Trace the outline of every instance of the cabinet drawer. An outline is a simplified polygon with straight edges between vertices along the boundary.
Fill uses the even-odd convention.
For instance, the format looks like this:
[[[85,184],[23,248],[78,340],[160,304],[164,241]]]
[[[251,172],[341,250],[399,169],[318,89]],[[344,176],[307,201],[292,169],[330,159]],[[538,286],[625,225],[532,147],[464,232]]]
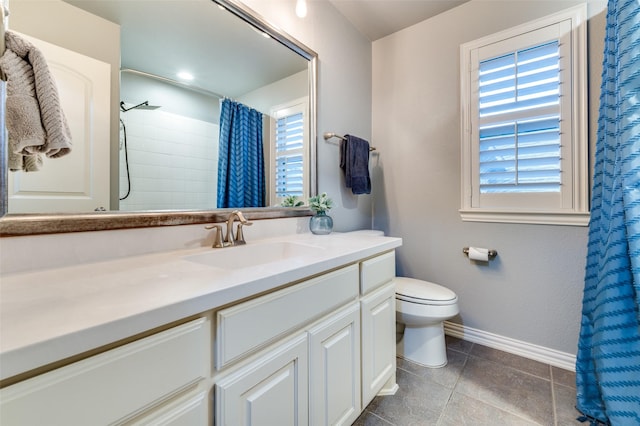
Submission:
[[[279,291],[222,310],[217,313],[216,354],[215,360],[217,370],[251,352],[290,333],[305,324],[358,297],[358,265],[353,265],[348,267],[323,275]]]
[[[151,414],[147,414],[130,422],[125,423],[123,426],[201,426],[209,424],[209,400],[206,392],[201,392],[193,394],[182,397],[178,400],[154,410]]]
[[[387,253],[365,261],[361,263],[361,294],[365,294],[383,285],[391,280],[395,275],[395,252],[392,251]]]
[[[207,376],[207,341],[209,337],[209,322],[203,318],[176,327],[13,385],[0,391],[0,424],[15,425],[106,425],[127,417],[197,382]]]

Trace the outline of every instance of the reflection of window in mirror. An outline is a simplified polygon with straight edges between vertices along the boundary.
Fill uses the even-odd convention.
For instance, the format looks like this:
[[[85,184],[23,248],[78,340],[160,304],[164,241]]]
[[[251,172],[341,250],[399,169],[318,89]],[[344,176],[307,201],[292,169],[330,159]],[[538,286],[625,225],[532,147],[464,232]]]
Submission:
[[[309,127],[308,110],[308,98],[305,97],[273,107],[270,114],[271,118],[270,158],[274,167],[270,187],[270,198],[272,205],[280,205],[286,197],[295,196],[303,202],[308,198],[308,177],[309,157],[305,142],[308,138]]]

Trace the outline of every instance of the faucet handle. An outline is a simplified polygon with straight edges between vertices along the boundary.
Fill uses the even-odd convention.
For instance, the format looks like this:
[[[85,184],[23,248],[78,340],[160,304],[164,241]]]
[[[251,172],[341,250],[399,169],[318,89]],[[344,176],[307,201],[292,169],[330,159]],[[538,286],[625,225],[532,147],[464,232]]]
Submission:
[[[222,239],[222,226],[218,224],[214,224],[214,225],[205,226],[205,229],[216,229],[214,241],[212,247],[215,248],[220,248],[224,247],[224,243]]]
[[[242,222],[238,223],[237,228],[235,240],[235,244],[237,245],[246,244],[243,233],[243,226],[249,226],[253,225],[253,222],[245,221],[246,222]]]
[[[246,225],[250,223],[244,216],[242,212],[239,210],[235,210],[230,214],[233,215],[235,214],[241,224],[245,224]]]

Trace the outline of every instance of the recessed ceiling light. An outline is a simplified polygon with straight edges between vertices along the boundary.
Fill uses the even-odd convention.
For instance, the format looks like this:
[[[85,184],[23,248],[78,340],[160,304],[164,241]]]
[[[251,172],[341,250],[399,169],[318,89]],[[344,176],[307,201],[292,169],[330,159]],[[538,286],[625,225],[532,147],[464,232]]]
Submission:
[[[192,81],[194,78],[194,77],[191,73],[183,71],[177,73],[177,77],[182,80],[188,81]]]
[[[307,5],[306,0],[297,0],[295,9],[297,17],[304,18],[307,14]]]

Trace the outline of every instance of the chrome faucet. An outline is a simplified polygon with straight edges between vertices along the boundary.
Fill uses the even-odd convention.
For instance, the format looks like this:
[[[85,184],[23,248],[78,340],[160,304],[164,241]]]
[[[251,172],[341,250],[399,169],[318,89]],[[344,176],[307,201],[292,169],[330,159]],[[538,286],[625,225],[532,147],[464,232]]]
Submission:
[[[246,244],[243,233],[243,226],[250,226],[254,223],[248,221],[244,216],[240,210],[235,210],[231,212],[227,220],[227,226],[225,239],[225,243],[229,246]],[[235,238],[233,232],[233,225],[236,219],[237,218],[239,222],[237,227]]]

